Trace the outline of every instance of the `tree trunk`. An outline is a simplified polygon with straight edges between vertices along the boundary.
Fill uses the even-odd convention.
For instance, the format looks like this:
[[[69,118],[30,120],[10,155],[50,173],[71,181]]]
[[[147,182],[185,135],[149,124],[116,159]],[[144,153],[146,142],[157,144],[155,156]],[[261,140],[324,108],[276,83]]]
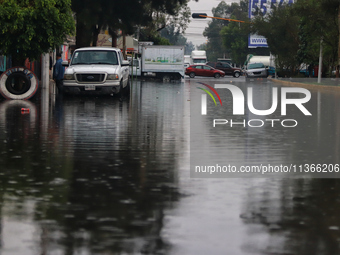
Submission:
[[[100,30],[99,26],[98,25],[93,27],[92,40],[92,46],[97,46],[98,37]]]
[[[92,34],[88,32],[93,30],[81,21],[77,20],[76,29],[76,48],[85,47],[89,47],[92,40]]]
[[[126,58],[126,49],[127,51],[126,42],[126,36],[124,31],[121,32],[123,32],[122,37],[123,35],[123,56],[125,60]]]
[[[109,31],[109,33],[112,37],[112,47],[117,47],[117,36],[116,31],[110,28]]]

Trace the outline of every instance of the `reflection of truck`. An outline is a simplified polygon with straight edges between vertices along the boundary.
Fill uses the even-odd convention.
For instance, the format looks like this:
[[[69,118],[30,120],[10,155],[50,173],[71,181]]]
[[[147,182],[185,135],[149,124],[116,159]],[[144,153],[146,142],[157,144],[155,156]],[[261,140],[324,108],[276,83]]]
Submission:
[[[206,51],[199,50],[201,51],[192,51],[191,54],[191,64],[206,64],[207,60],[206,53]]]
[[[184,46],[175,46],[153,45],[146,45],[142,47],[142,51],[141,60],[133,61],[134,68],[133,69],[133,75],[139,75],[143,77],[151,77],[163,80],[163,82],[168,82],[172,80],[181,80],[182,76],[184,79]]]

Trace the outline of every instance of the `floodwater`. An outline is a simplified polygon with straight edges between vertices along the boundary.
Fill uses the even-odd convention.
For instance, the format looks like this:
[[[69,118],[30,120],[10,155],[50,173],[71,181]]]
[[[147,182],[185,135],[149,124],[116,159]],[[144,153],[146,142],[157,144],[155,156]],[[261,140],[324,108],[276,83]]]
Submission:
[[[165,84],[154,82],[134,81],[129,99],[120,100],[116,97],[59,97],[44,90],[32,101],[1,100],[0,106],[0,255],[40,254],[59,255],[119,254],[221,255],[226,254],[283,254],[287,255],[340,254],[340,182],[338,178],[317,178],[302,176],[295,178],[279,177],[267,178],[190,178],[190,155],[201,148],[190,148],[190,117],[194,96],[202,92],[196,89],[198,81],[214,85],[218,80],[197,78],[180,83]],[[339,157],[340,136],[339,94],[313,91],[310,106],[313,112],[313,118],[303,118],[297,113],[293,116],[299,120],[299,128],[293,131],[279,127],[273,130],[275,137],[271,138],[268,134],[261,139],[262,135],[273,131],[266,129],[235,129],[227,132],[228,146],[234,164],[266,162],[288,164],[308,163],[312,158],[317,162],[336,164]],[[245,88],[244,78],[222,78],[217,83],[232,83]],[[261,88],[260,96],[269,93],[273,84],[267,81]],[[220,148],[220,144],[208,143],[207,151]],[[205,136],[202,140],[209,138],[214,140],[217,136]],[[263,96],[260,100],[270,100]],[[20,111],[25,107],[30,111]]]

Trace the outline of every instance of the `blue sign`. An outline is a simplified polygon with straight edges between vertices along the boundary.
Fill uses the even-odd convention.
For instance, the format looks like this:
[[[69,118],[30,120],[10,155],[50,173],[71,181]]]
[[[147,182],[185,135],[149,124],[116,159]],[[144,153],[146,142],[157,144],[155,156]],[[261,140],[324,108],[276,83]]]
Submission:
[[[293,0],[250,0],[249,3],[248,17],[251,19],[259,15],[265,16],[269,14],[274,7],[279,6],[283,4],[291,4],[295,1]],[[266,38],[262,36],[255,34],[250,34],[248,38],[248,48],[264,47],[268,47]]]

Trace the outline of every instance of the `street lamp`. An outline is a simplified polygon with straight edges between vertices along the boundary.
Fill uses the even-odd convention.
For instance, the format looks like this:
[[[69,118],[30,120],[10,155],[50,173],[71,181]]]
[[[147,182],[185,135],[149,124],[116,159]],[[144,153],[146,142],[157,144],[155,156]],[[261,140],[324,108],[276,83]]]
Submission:
[[[205,13],[192,13],[192,18],[201,19],[209,18],[216,19],[231,21],[243,23],[246,23],[246,21],[237,20],[233,19],[223,18],[217,17],[207,16],[207,14]]]

